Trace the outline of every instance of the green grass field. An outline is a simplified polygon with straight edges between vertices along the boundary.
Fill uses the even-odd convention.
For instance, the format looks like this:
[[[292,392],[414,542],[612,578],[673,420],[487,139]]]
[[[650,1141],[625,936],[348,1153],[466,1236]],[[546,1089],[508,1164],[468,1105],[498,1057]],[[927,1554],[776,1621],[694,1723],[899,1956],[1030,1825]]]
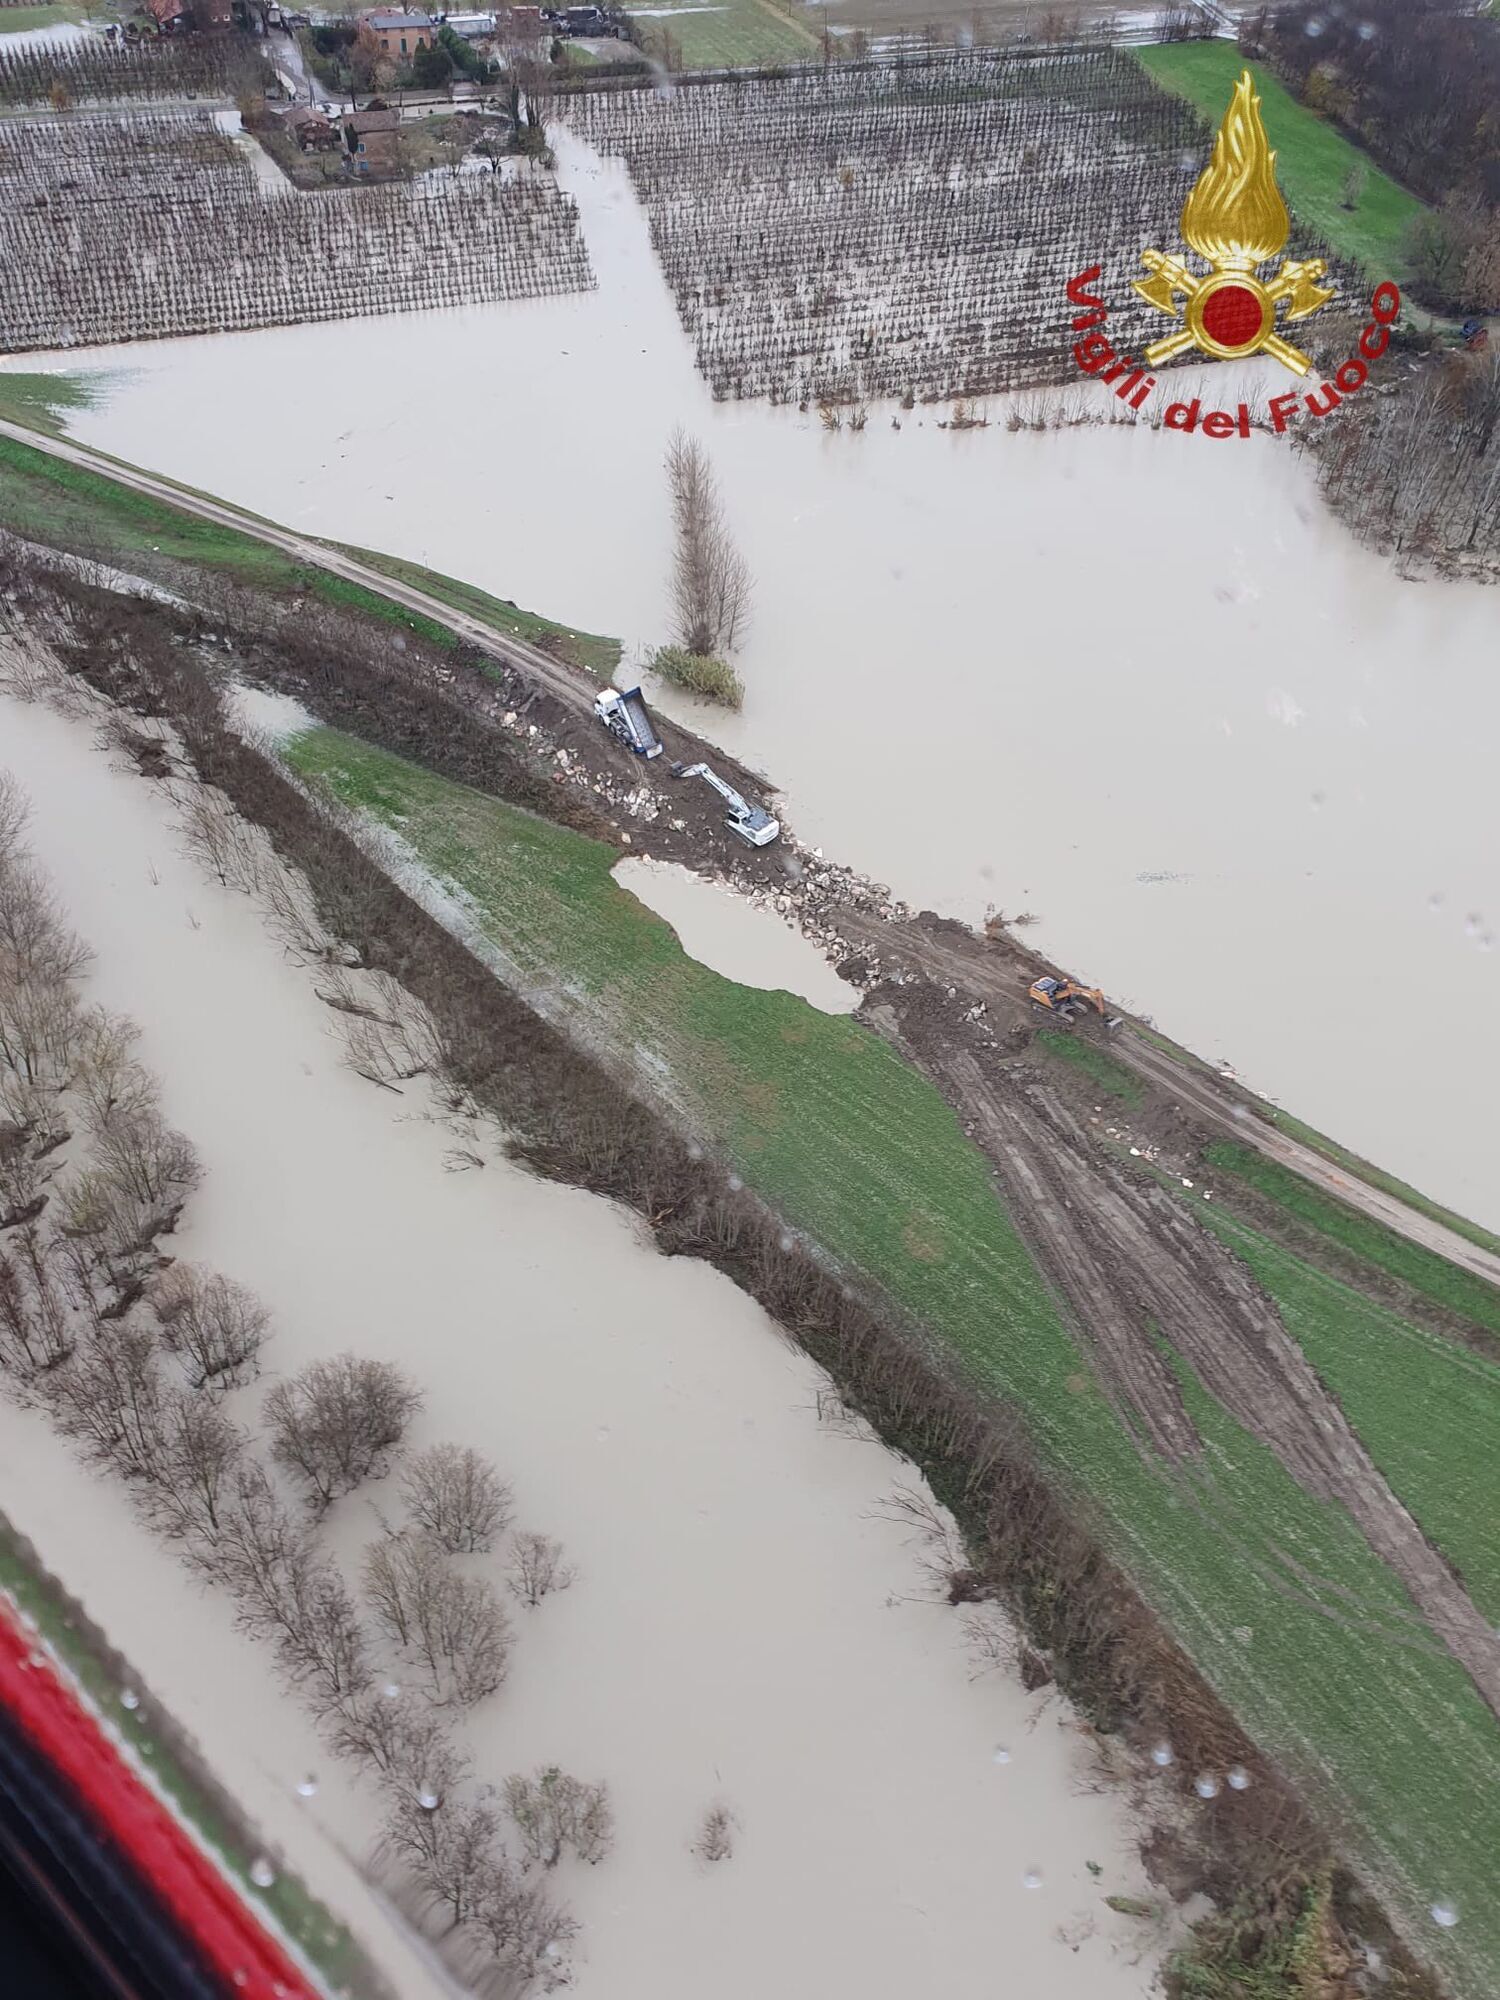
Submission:
[[[0,35],[20,32],[72,23],[80,23],[87,18],[88,8],[81,4],[71,4],[71,0],[54,0],[54,4],[0,7]]]
[[[92,378],[62,374],[9,372],[0,370],[0,418],[56,435],[63,433],[70,412],[92,406],[96,394]]]
[[[1468,1272],[1319,1192],[1289,1170],[1251,1150],[1226,1142],[1217,1142],[1205,1148],[1204,1158],[1222,1174],[1230,1174],[1285,1210],[1293,1218],[1437,1304],[1460,1315],[1485,1330],[1500,1335],[1500,1292]]]
[[[1078,1035],[1069,1031],[1043,1028],[1035,1036],[1035,1045],[1043,1053],[1088,1075],[1101,1091],[1129,1107],[1139,1106],[1143,1098],[1143,1090],[1136,1075],[1107,1051]]]
[[[638,17],[650,52],[662,56],[662,34],[668,34],[677,52],[677,66],[686,69],[749,67],[805,62],[819,55],[821,44],[817,33],[797,23],[768,0],[720,0],[720,4],[705,8],[705,0],[685,0],[680,8],[665,0],[671,11]]]
[[[1267,134],[1277,153],[1277,176],[1296,219],[1326,239],[1337,251],[1361,263],[1372,279],[1403,278],[1408,268],[1404,247],[1406,232],[1423,209],[1421,201],[1378,168],[1366,154],[1315,113],[1298,103],[1268,69],[1243,57],[1232,42],[1216,40],[1186,42],[1138,49],[1137,57],[1159,84],[1191,102],[1216,128],[1228,106],[1233,86],[1245,66],[1255,75]],[[1357,167],[1365,174],[1365,186],[1352,213],[1341,205],[1349,174]]]
[[[133,557],[163,556],[174,562],[211,569],[273,590],[304,593],[408,631],[447,651],[461,643],[446,626],[407,610],[374,591],[294,559],[253,536],[195,516],[88,469],[66,463],[11,438],[0,436],[0,524],[50,545],[104,557],[125,568]],[[575,631],[501,601],[476,587],[395,557],[355,548],[347,551],[374,567],[486,622],[501,636],[519,636],[606,679],[621,654],[618,640]],[[88,403],[88,384],[69,377],[0,375],[0,415],[42,429],[61,430],[67,411]]]
[[[854,1020],[822,1015],[792,996],[737,987],[685,957],[670,929],[612,882],[613,850],[465,790],[335,732],[317,729],[294,741],[286,753],[302,775],[399,832],[434,874],[469,897],[499,965],[549,1013],[670,1090],[683,1113],[754,1188],[842,1264],[866,1274],[945,1343],[979,1385],[1023,1407],[1034,1437],[1105,1541],[1251,1730],[1323,1807],[1378,1892],[1420,1931],[1458,1995],[1490,1998],[1500,1966],[1500,1909],[1492,1895],[1493,1856],[1500,1844],[1500,1726],[1343,1511],[1315,1500],[1177,1364],[1206,1452],[1192,1472],[1175,1476],[1140,1455],[999,1203],[988,1167],[934,1089]],[[1500,1567],[1489,1529],[1463,1494],[1494,1444],[1493,1381],[1467,1352],[1428,1337],[1256,1240],[1296,1333],[1370,1431],[1370,1447],[1424,1525],[1492,1602]],[[1458,1929],[1439,1933],[1425,1911],[1441,1895],[1461,1910]]]

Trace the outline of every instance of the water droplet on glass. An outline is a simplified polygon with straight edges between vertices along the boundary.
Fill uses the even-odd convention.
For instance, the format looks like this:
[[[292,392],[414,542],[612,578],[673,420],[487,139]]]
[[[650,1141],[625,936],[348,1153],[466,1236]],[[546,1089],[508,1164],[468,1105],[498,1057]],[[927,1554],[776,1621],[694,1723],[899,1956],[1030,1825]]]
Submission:
[[[743,1188],[744,1183],[741,1177],[736,1174],[732,1174],[728,1177],[727,1184],[730,1190],[737,1192]]]
[[[999,1746],[992,1752],[992,1761],[998,1765],[1008,1764],[1012,1758],[1012,1754],[1008,1747]]]
[[[232,1975],[233,1984],[238,1988],[245,1988],[249,1982],[249,1976],[245,1968],[237,1968]]]
[[[560,1958],[562,1954],[560,1945],[554,1940],[548,1942],[543,1949],[543,1955],[552,1960]]]
[[[1311,810],[1318,811],[1325,805],[1327,794],[1321,791],[1315,791],[1310,798]]]
[[[417,1792],[417,1802],[425,1811],[435,1811],[439,1807],[440,1801],[438,1794],[429,1787],[425,1786]]]
[[[1165,1741],[1160,1741],[1153,1747],[1150,1754],[1152,1762],[1159,1767],[1166,1768],[1174,1762],[1174,1753],[1169,1743]]]
[[[1249,1788],[1251,1782],[1250,1775],[1246,1768],[1241,1765],[1235,1765],[1229,1769],[1226,1775],[1229,1786],[1236,1791],[1243,1791]]]
[[[250,1865],[249,1876],[252,1883],[259,1888],[270,1888],[276,1880],[274,1867],[266,1856],[257,1856]]]
[[[1374,23],[1367,21],[1359,24],[1357,32],[1362,39],[1368,40],[1373,38],[1377,31]]]
[[[1305,32],[1309,37],[1318,38],[1324,31],[1324,23],[1318,17],[1312,17],[1305,24]]]
[[[1427,906],[1430,912],[1437,913],[1442,909],[1445,900],[1442,891],[1432,892],[1428,899]]]
[[[778,1236],[778,1247],[784,1253],[789,1253],[793,1247],[793,1238],[789,1233],[783,1232]]]
[[[316,1777],[309,1773],[296,1785],[296,1790],[299,1796],[310,1798],[316,1794],[318,1787]]]
[[[1040,1888],[1042,1884],[1042,1877],[1040,1871],[1035,1869],[1029,1869],[1024,1873],[1022,1878],[1023,1886],[1032,1890]]]
[[[382,1688],[382,1695],[388,1699],[397,1699],[401,1693],[401,1689],[398,1683],[391,1681],[384,1684]]]
[[[1220,1785],[1218,1778],[1210,1773],[1201,1773],[1194,1781],[1195,1792],[1202,1798],[1211,1799],[1219,1795]]]
[[[1430,1913],[1435,1923],[1446,1929],[1452,1928],[1458,1923],[1458,1914],[1454,1906],[1446,1901],[1438,1901],[1431,1906]]]
[[[122,1707],[129,1711],[137,1710],[140,1704],[140,1696],[133,1690],[128,1689],[122,1692],[120,1699]]]
[[[46,1654],[42,1649],[38,1648],[32,1650],[28,1657],[28,1664],[34,1668],[44,1668],[47,1663]]]
[[[1472,913],[1465,918],[1464,931],[1466,936],[1472,939],[1479,935],[1482,928],[1482,917],[1477,913]]]

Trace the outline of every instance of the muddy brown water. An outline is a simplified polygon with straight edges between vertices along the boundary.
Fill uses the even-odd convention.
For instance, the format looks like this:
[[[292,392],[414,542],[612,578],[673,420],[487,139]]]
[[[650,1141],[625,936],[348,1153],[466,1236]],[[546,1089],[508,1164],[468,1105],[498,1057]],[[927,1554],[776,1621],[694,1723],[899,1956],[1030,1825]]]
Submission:
[[[427,1394],[411,1443],[472,1443],[515,1483],[519,1526],[561,1535],[580,1574],[570,1589],[513,1618],[517,1640],[508,1684],[464,1724],[478,1773],[491,1781],[553,1761],[612,1788],[617,1849],[597,1870],[563,1863],[555,1886],[584,1922],[576,1991],[603,2000],[822,2000],[1010,1990],[1057,2000],[1146,2000],[1163,1939],[1102,1899],[1147,1895],[1126,1794],[1098,1784],[1088,1743],[1066,1705],[1004,1673],[975,1674],[959,1613],[923,1573],[910,1525],[886,1513],[894,1488],[916,1476],[877,1443],[819,1421],[820,1374],[729,1281],[697,1260],[656,1256],[631,1218],[591,1195],[529,1178],[505,1159],[497,1133],[455,1135],[414,1088],[393,1096],[351,1074],[311,969],[293,966],[246,897],[221,889],[182,855],[168,801],[97,748],[93,726],[0,698],[0,757],[32,795],[29,841],[71,920],[94,948],[87,996],[135,1018],[169,1118],[191,1134],[207,1171],[171,1246],[254,1287],[273,1312],[266,1378],[349,1348],[412,1370]],[[376,1828],[376,1800],[355,1788],[220,1597],[207,1592],[134,1519],[119,1489],[71,1456],[37,1413],[0,1398],[0,1504],[167,1705],[260,1825],[265,1841],[350,1920],[411,2000],[439,1990],[352,1875]],[[346,1572],[400,1504],[394,1477],[337,1502],[326,1529]],[[736,1816],[734,1856],[712,1868],[689,1851],[707,1806],[718,1800]],[[265,1381],[230,1396],[235,1420],[255,1426]],[[499,1557],[474,1563],[499,1581]]]
[[[659,690],[661,702],[779,781],[796,831],[922,905],[977,922],[989,909],[1037,914],[1037,948],[1344,1143],[1475,1218],[1500,1226],[1500,1055],[1481,1027],[1500,1003],[1500,862],[1494,775],[1500,760],[1500,593],[1471,584],[1406,582],[1324,511],[1308,467],[1272,443],[1103,428],[1042,435],[1008,432],[998,398],[987,431],[941,431],[941,411],[875,411],[864,433],[829,435],[797,412],[713,403],[698,378],[627,178],[560,132],[561,175],[578,199],[600,290],[570,299],[267,331],[19,362],[99,373],[102,402],[71,420],[75,435],[305,530],[414,557],[566,621],[646,646],[665,633],[668,541],[660,458],[671,424],[684,420],[708,441],[757,589],[738,718]],[[462,386],[461,433],[403,387],[413,373]],[[1233,400],[1205,370],[1182,384]],[[226,370],[252,390],[224,395]]]

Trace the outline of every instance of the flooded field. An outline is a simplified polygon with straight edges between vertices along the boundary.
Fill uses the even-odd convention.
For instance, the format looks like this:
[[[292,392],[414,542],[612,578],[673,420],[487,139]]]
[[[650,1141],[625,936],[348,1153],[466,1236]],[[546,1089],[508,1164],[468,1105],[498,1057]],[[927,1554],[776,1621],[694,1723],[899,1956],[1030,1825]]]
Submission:
[[[885,1511],[906,1470],[879,1445],[818,1420],[819,1375],[740,1292],[707,1266],[647,1251],[630,1219],[596,1198],[524,1176],[481,1136],[482,1165],[453,1171],[453,1136],[412,1089],[394,1096],[351,1074],[310,970],[294,967],[245,898],[219,889],[181,855],[166,801],[95,748],[92,726],[0,699],[0,766],[19,771],[34,803],[28,840],[95,956],[86,995],[135,1017],[169,1117],[191,1133],[207,1172],[171,1247],[255,1288],[274,1316],[266,1378],[348,1349],[413,1370],[428,1397],[410,1441],[473,1444],[515,1484],[519,1526],[560,1535],[579,1573],[573,1587],[513,1616],[518,1632],[510,1681],[465,1727],[479,1775],[494,1781],[550,1761],[611,1787],[617,1849],[596,1870],[564,1862],[557,1887],[584,1924],[576,1989],[583,2000],[754,2000],[1012,1991],[1063,2000],[1145,2000],[1161,1939],[1103,1898],[1146,1896],[1125,1799],[1101,1784],[1068,1708],[1002,1672],[977,1672],[960,1620],[923,1573],[910,1526]],[[410,2000],[433,1990],[349,1876],[372,1838],[372,1798],[357,1795],[251,1641],[234,1633],[230,1601],[202,1593],[130,1517],[118,1491],[52,1442],[39,1414],[0,1405],[0,1499],[259,1819],[265,1838],[356,1924]],[[379,1485],[338,1501],[328,1520],[347,1574],[395,1497]],[[733,1813],[735,1853],[711,1868],[689,1849],[711,1802]],[[252,1423],[265,1383],[230,1397],[233,1416]]]
[[[996,401],[987,430],[943,431],[940,410],[875,410],[863,434],[826,434],[812,414],[712,402],[697,376],[624,172],[559,134],[560,177],[578,201],[599,291],[584,297],[182,341],[65,359],[100,376],[101,402],[71,420],[76,436],[302,529],[419,559],[534,609],[643,647],[665,637],[668,534],[661,456],[671,424],[685,421],[706,440],[757,585],[742,716],[693,716],[784,788],[784,811],[799,833],[919,904],[971,919],[1032,912],[1039,948],[1333,1136],[1477,1219],[1500,1224],[1500,1059],[1462,1025],[1486,1021],[1500,997],[1500,864],[1490,800],[1500,743],[1499,594],[1474,586],[1403,581],[1324,513],[1308,468],[1262,438],[1225,442],[1125,428],[1012,434]]]

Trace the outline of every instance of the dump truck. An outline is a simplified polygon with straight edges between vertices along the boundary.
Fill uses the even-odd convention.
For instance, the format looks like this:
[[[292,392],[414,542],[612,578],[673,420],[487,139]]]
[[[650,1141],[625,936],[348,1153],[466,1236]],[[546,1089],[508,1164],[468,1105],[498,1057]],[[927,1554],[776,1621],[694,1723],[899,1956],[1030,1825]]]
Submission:
[[[674,778],[700,778],[717,792],[729,808],[725,823],[729,830],[752,847],[767,847],[779,837],[779,821],[760,806],[752,805],[705,763],[689,764],[673,763],[671,770]]]
[[[1121,1026],[1121,1017],[1109,1015],[1102,990],[1085,988],[1072,980],[1044,976],[1033,982],[1029,989],[1029,997],[1036,1007],[1049,1015],[1071,1022],[1079,1015],[1093,1009],[1111,1031]]]
[[[598,720],[638,755],[651,759],[662,755],[663,746],[651,721],[639,685],[626,688],[608,687],[596,698],[595,711]]]

